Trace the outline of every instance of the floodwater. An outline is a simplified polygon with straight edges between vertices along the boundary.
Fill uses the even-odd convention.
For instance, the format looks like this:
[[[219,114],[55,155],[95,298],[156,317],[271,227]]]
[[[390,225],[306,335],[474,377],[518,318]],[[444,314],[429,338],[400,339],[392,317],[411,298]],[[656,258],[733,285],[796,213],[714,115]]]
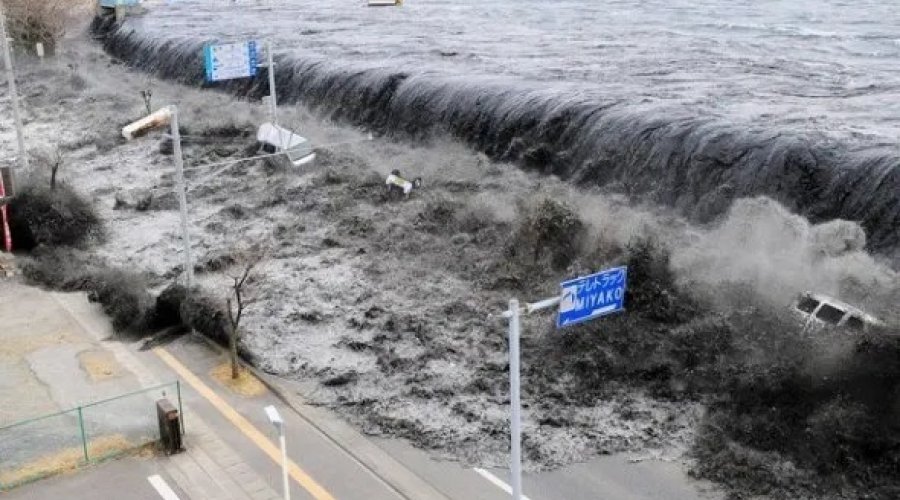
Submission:
[[[896,140],[900,130],[900,11],[889,1],[637,0],[600,1],[470,0],[412,0],[399,7],[368,8],[360,1],[318,2],[310,0],[186,0],[148,3],[149,12],[118,26],[105,22],[95,28],[110,53],[139,68],[191,84],[204,84],[202,44],[266,38],[274,43],[279,103],[303,102],[336,119],[383,133],[418,139],[432,133],[447,134],[499,161],[510,162],[583,185],[601,186],[672,208],[703,224],[721,217],[738,197],[769,196],[815,223],[840,218],[860,223],[867,233],[868,248],[900,261],[900,163]],[[253,81],[233,81],[222,88],[255,99],[267,93],[265,70]]]
[[[637,104],[660,103],[678,105],[699,116],[714,116],[765,125],[775,122],[791,130],[817,131],[868,142],[893,142],[900,129],[900,11],[892,0],[613,0],[409,0],[400,8],[368,8],[363,1],[265,0],[182,0],[150,5],[150,15],[131,22],[144,32],[166,38],[186,36],[211,40],[272,39],[279,53],[402,71],[525,79],[604,99],[622,99]]]

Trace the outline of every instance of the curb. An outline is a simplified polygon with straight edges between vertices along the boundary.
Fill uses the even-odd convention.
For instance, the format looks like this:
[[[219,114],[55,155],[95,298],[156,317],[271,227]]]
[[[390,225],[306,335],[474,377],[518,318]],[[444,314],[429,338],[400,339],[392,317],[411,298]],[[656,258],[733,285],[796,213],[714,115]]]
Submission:
[[[266,374],[241,359],[239,363],[258,379],[280,400],[327,439],[356,462],[369,471],[386,486],[406,500],[452,500],[369,440],[349,425],[318,408],[306,404],[301,397],[294,394],[289,389],[282,386],[275,376]],[[194,332],[194,334],[220,353],[225,352],[223,347],[201,334]]]

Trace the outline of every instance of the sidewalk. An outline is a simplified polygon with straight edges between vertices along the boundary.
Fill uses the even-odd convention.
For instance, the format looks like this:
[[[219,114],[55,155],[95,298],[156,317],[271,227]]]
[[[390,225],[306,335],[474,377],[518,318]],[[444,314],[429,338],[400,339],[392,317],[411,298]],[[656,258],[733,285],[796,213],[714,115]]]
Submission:
[[[183,410],[185,433],[183,440],[185,451],[168,457],[160,458],[165,470],[190,499],[200,500],[211,499],[236,500],[277,500],[281,498],[237,453],[213,432],[207,424],[185,403]],[[82,295],[53,293],[52,297],[75,323],[98,341],[113,335],[109,322]],[[123,344],[115,342],[103,342],[103,346],[114,354],[121,364],[134,374],[145,388],[163,382],[138,360]]]
[[[176,378],[161,380],[136,359],[125,344],[107,340],[113,333],[106,318],[81,294],[61,294],[44,291],[4,280],[0,285],[0,324],[6,325],[0,338],[4,346],[0,351],[0,373],[4,374],[5,382],[0,382],[0,393],[5,401],[16,401],[21,403],[5,407],[2,422],[9,423],[45,413],[67,409],[77,403],[83,403],[169,382]],[[181,499],[276,500],[282,497],[203,421],[189,406],[184,405],[185,451],[171,456],[148,457],[140,455],[120,461],[124,463],[146,462],[139,470],[161,470],[173,481]],[[107,497],[92,488],[67,493],[67,498],[122,498],[152,491],[145,475],[135,472],[119,475],[123,482]],[[11,499],[47,498],[45,493],[78,476],[62,476],[20,487],[4,494]],[[84,472],[88,477],[110,467],[124,469],[122,465],[107,463],[87,468]],[[104,359],[102,377],[97,377],[86,355],[93,359]],[[155,412],[151,406],[146,412]]]
[[[164,463],[165,470],[169,473],[175,482],[191,499],[276,500],[282,498],[228,446],[212,432],[203,421],[195,417],[185,423],[188,428],[185,438],[186,451],[169,457]],[[185,414],[190,416],[190,411],[185,408]]]

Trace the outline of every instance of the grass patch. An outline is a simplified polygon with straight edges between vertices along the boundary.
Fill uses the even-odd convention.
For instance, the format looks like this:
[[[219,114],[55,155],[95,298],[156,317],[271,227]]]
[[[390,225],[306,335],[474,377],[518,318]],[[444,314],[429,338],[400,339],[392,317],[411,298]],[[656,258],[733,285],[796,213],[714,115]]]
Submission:
[[[79,362],[82,368],[93,382],[98,382],[122,376],[123,370],[113,354],[108,351],[103,350],[99,351],[84,351],[78,355]]]
[[[210,372],[210,376],[236,394],[245,397],[255,397],[265,394],[267,390],[265,385],[248,370],[242,367],[239,370],[239,377],[236,379],[232,379],[231,364],[227,362],[216,367]]]
[[[18,486],[52,476],[72,471],[85,465],[83,448],[79,446],[63,449],[57,452],[40,457],[32,461],[9,470],[0,470],[0,490],[8,490]],[[91,440],[88,444],[91,461],[95,462],[115,457],[129,452],[142,451],[147,444],[130,442],[124,436],[116,434],[101,437]]]

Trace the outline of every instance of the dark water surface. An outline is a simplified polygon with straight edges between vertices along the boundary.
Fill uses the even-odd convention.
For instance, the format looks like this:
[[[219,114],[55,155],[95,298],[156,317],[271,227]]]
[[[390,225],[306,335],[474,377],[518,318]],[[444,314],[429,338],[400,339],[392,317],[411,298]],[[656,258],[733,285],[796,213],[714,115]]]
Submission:
[[[892,143],[900,131],[900,9],[895,1],[783,0],[562,0],[408,0],[402,8],[367,8],[362,1],[265,0],[213,1],[184,0],[151,6],[150,15],[132,23],[142,31],[157,37],[187,36],[214,39],[272,38],[281,53],[414,72],[433,72],[451,75],[516,77],[595,97],[681,105],[697,115],[725,116],[764,125],[775,122],[796,130],[813,130]]]
[[[872,249],[894,254],[900,241],[900,173],[896,138],[900,129],[900,10],[893,1],[683,0],[554,1],[518,0],[409,0],[400,8],[369,8],[359,1],[266,0],[147,2],[148,15],[132,18],[123,27],[103,26],[107,50],[141,68],[189,83],[202,83],[202,42],[271,38],[277,47],[279,93],[286,101],[303,101],[350,122],[408,136],[438,131],[448,133],[494,157],[585,184],[611,185],[623,192],[673,206],[699,221],[711,220],[739,196],[768,194],[815,221],[838,217],[858,221],[866,228]],[[255,97],[264,93],[264,78],[253,82],[234,82],[228,89]]]

